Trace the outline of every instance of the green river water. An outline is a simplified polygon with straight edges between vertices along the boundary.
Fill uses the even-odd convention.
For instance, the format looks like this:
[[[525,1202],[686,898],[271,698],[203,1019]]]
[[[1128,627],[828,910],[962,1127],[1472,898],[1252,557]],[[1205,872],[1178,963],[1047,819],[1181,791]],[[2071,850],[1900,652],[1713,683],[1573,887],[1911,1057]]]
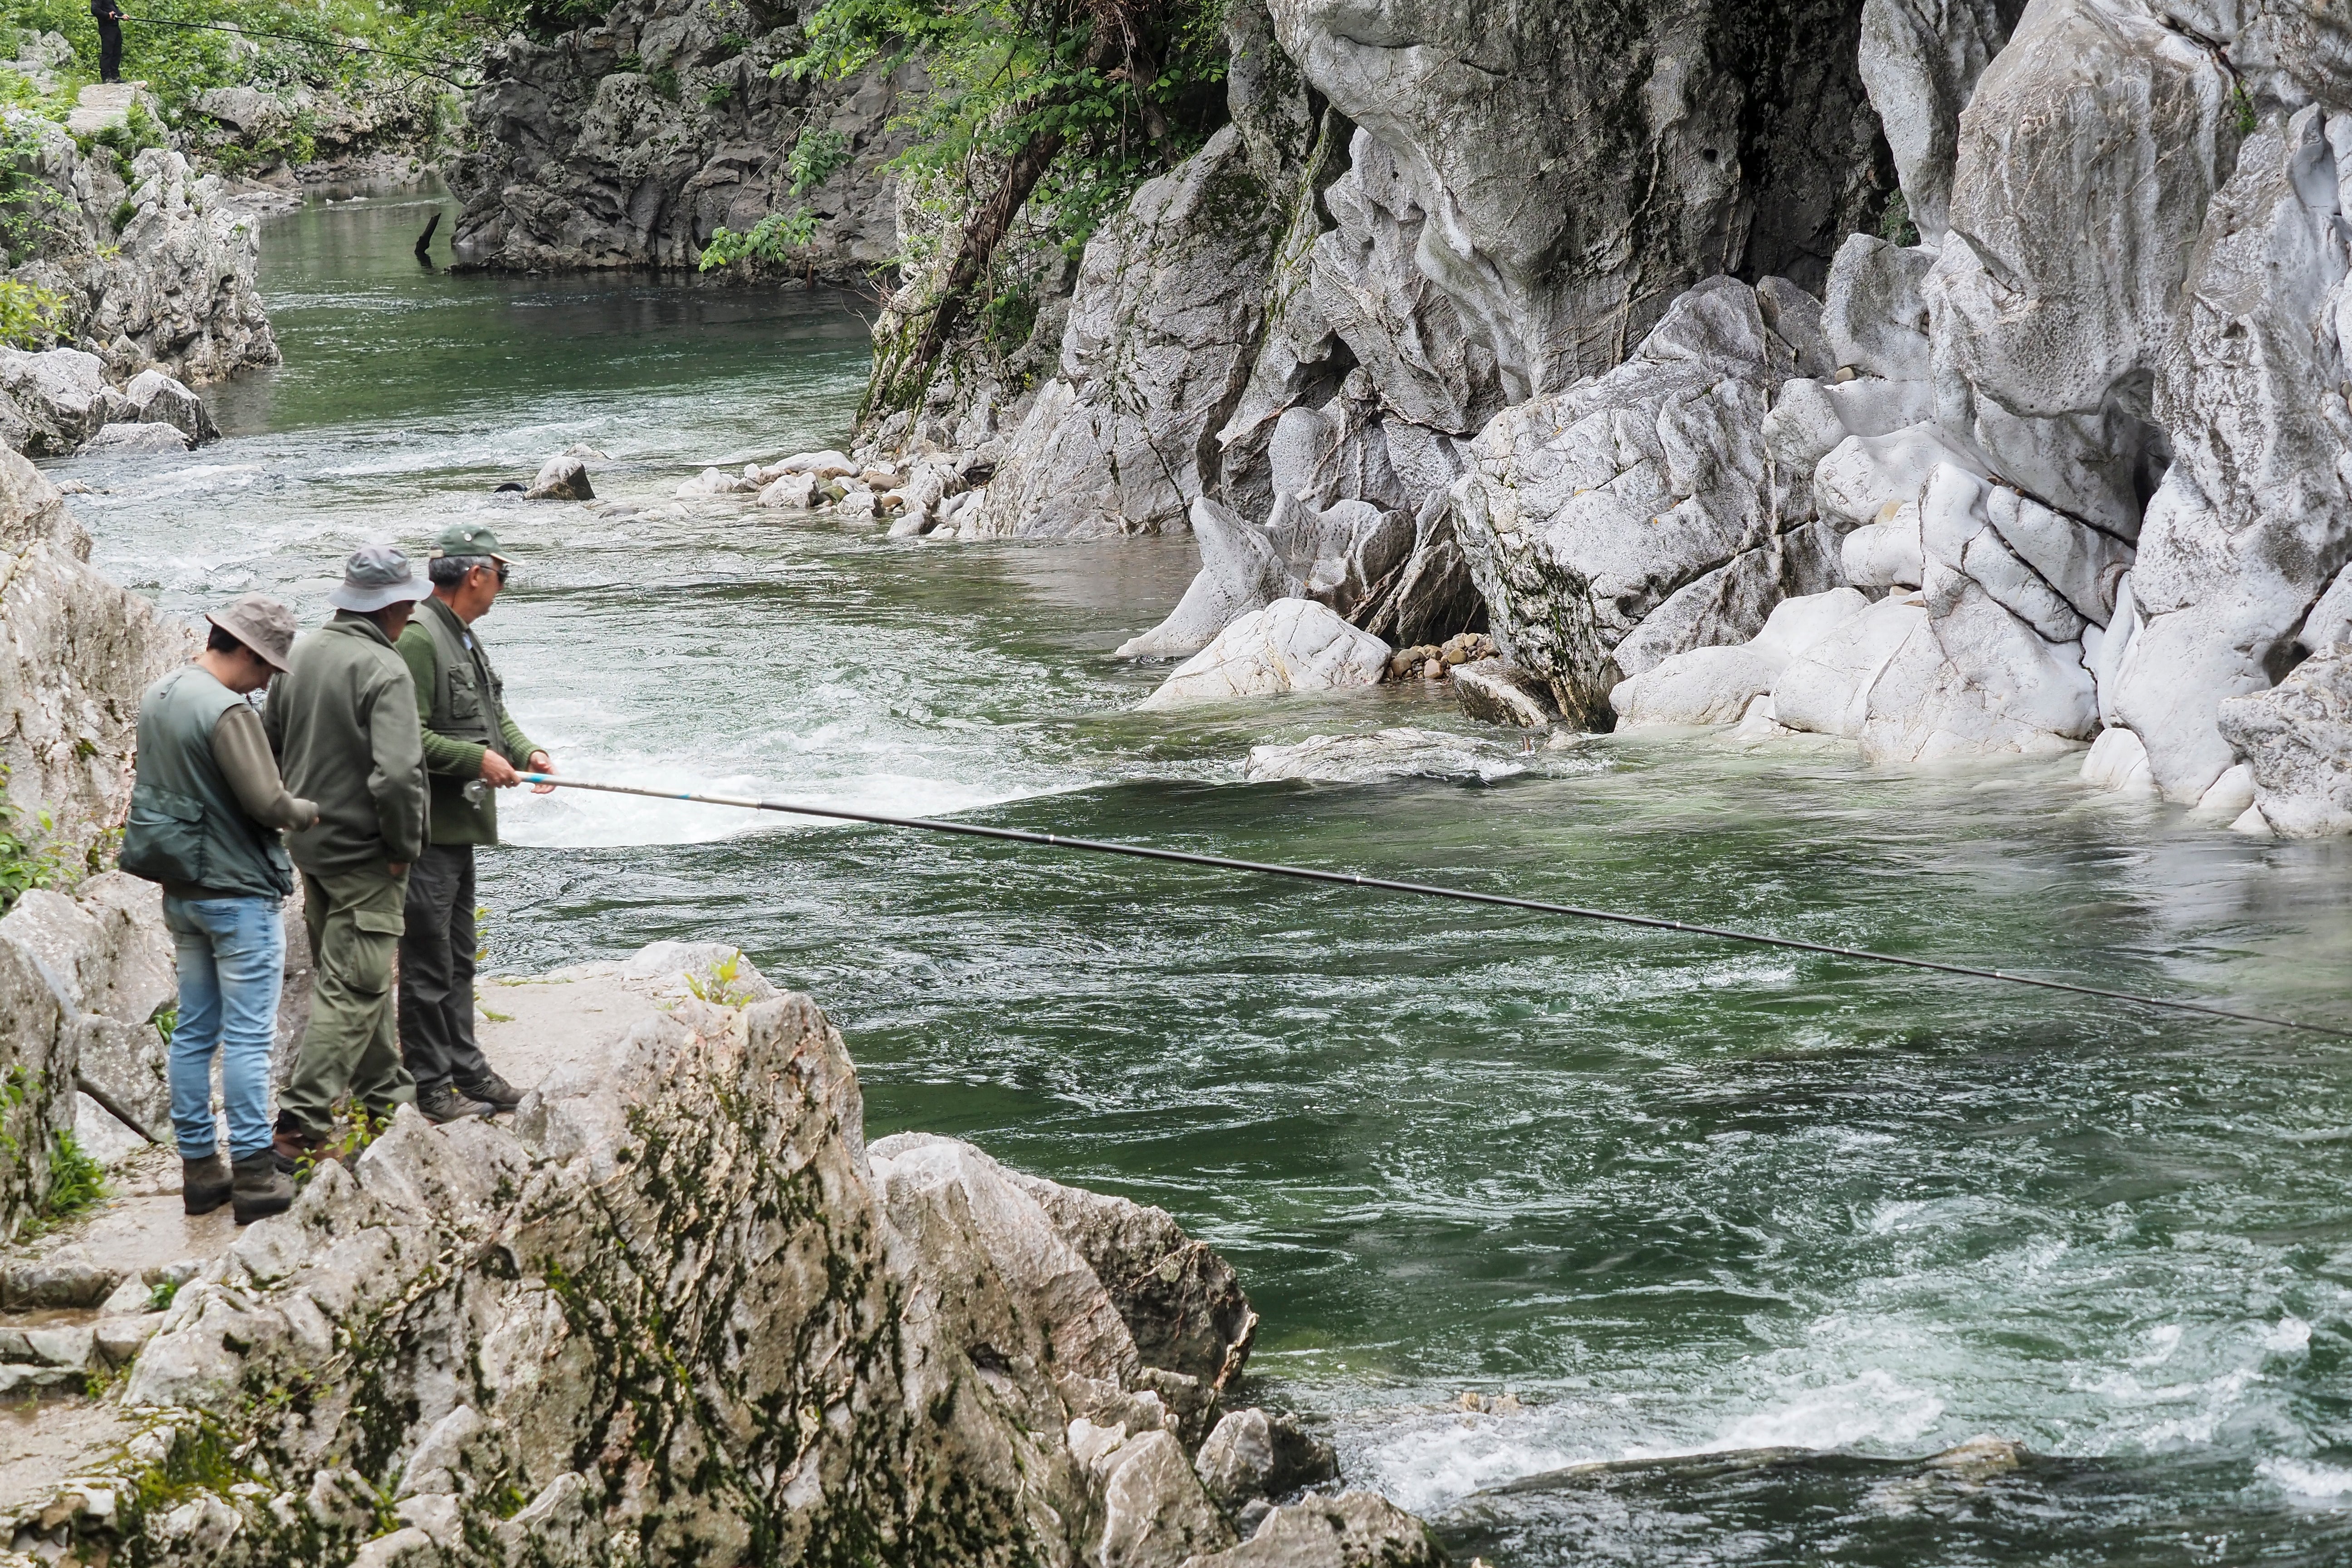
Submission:
[[[1811,958],[1444,905],[646,801],[561,795],[508,807],[509,843],[484,861],[493,967],[536,970],[671,937],[725,938],[832,1012],[862,1069],[871,1135],[914,1127],[969,1137],[1012,1164],[1161,1204],[1234,1260],[1264,1320],[1250,1392],[1302,1412],[1337,1440],[1348,1475],[1428,1515],[1458,1555],[1520,1568],[1569,1563],[2311,1563],[2352,1562],[2352,1054],[2343,1043]],[[605,279],[484,279],[422,270],[408,251],[430,200],[381,196],[268,220],[262,279],[288,363],[207,393],[227,437],[180,459],[67,460],[100,567],[180,613],[257,586],[318,615],[341,554],[369,537],[420,544],[449,519],[488,521],[523,564],[485,627],[523,724],[581,776],[767,793],[1460,883],[2352,1021],[2352,845],[2250,843],[2166,809],[2089,795],[2064,761],[1908,773],[1862,767],[1842,745],[1618,737],[1507,760],[1485,782],[1247,784],[1250,746],[1401,724],[1470,731],[1444,697],[1388,691],[1166,715],[1129,711],[1160,674],[1108,656],[1171,605],[1195,564],[1186,540],[1061,546],[922,544],[715,503],[666,510],[692,472],[842,440],[866,357],[854,299]],[[622,514],[487,494],[575,440]],[[1982,1433],[2025,1444],[2023,1466],[1993,1475],[1919,1463]]]

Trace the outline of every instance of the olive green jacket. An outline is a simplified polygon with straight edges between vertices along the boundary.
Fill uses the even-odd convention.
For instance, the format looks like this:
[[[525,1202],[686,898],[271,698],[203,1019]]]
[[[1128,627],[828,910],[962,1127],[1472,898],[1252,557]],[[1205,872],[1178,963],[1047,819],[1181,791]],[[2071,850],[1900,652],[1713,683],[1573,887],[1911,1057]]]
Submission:
[[[412,677],[423,735],[423,748],[431,787],[429,842],[441,846],[496,844],[499,840],[495,791],[484,786],[467,793],[467,784],[478,783],[484,753],[494,746],[511,765],[523,769],[538,745],[521,731],[503,705],[502,682],[490,664],[478,635],[438,598],[420,602],[397,646]]]
[[[332,621],[296,641],[286,670],[271,682],[263,722],[289,792],[315,803],[321,818],[315,826],[289,835],[288,848],[294,862],[307,871],[322,874],[414,862],[425,848],[426,784],[412,681],[393,644],[370,619],[341,611]]]

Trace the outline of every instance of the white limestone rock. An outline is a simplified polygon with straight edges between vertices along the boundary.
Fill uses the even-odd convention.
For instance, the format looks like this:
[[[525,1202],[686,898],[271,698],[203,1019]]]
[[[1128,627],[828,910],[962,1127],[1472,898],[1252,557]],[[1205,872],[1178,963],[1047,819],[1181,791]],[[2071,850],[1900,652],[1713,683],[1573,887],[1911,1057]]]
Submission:
[[[1302,598],[1283,598],[1244,616],[1223,629],[1198,654],[1179,668],[1139,706],[1144,710],[1163,710],[1192,702],[1378,685],[1391,653],[1388,644],[1349,625],[1324,605]]]
[[[1263,288],[1281,227],[1238,127],[1228,126],[1178,168],[1150,182],[1088,242],[1063,337],[1059,371],[1040,391],[1007,447],[978,524],[982,535],[1059,538],[1160,532],[1182,526],[1191,500],[1204,492],[1200,456],[1248,379],[1270,302]]]
[[[1853,737],[1872,761],[1919,763],[1979,752],[2008,752],[2039,754],[2067,750],[2091,738],[2096,726],[2093,685],[2073,646],[2052,646],[1964,578],[1944,615],[1932,615],[1925,594],[1884,600],[1843,623],[1791,661],[1771,689],[1775,719],[1788,728]]]
[[[2110,728],[2101,731],[2084,756],[2080,776],[2085,783],[2104,792],[2154,795],[2156,790],[2148,767],[2146,750],[2137,735],[2126,728]]]
[[[1279,599],[1303,597],[1303,585],[1286,566],[1268,532],[1206,497],[1194,499],[1188,513],[1202,565],[1171,615],[1157,626],[1122,644],[1113,654],[1118,658],[1189,658],[1202,650],[1233,622]]]
[[[1869,601],[1854,587],[1843,586],[1825,593],[1784,600],[1774,608],[1762,631],[1748,644],[1690,649],[1614,688],[1610,698],[1622,729],[1654,725],[1719,725],[1742,721],[1756,700],[1767,693],[1791,660],[1868,606]]]
[[[1561,393],[1506,409],[1472,444],[1477,467],[1452,489],[1454,529],[1507,658],[1549,683],[1571,721],[1591,729],[1605,713],[1608,689],[1685,648],[1744,640],[1755,634],[1780,597],[1834,586],[1834,537],[1811,525],[1810,475],[1786,473],[1769,458],[1760,430],[1773,393],[1796,369],[1795,351],[1764,324],[1756,291],[1732,279],[1713,279],[1684,295],[1625,364]]]
[[[2221,701],[2218,717],[2222,735],[2245,762],[2255,787],[2252,807],[2271,831],[2286,837],[2315,837],[2352,833],[2352,645],[2337,645],[2304,661],[2273,689]]]
[[[1863,7],[1860,70],[1886,136],[1912,220],[1927,246],[1938,245],[1946,228],[1956,156],[1959,117],[1987,67],[2007,40],[2021,6],[2011,0],[1866,0]]]
[[[1614,687],[1609,697],[1621,730],[1663,725],[1719,725],[1739,721],[1753,700],[1771,689],[1780,669],[1749,644],[1699,647],[1672,656],[1651,669]]]
[[[2249,138],[2188,268],[2180,339],[2157,385],[2157,413],[2173,431],[2177,458],[2149,505],[2130,580],[2139,625],[2116,672],[2114,710],[2147,742],[2155,779],[2170,798],[2195,801],[2236,758],[2218,724],[2221,704],[2271,685],[2308,616],[2352,550],[2352,419],[2339,389],[2352,379],[2352,279],[2344,219],[2352,160],[2352,116],[2305,109],[2284,127]]]

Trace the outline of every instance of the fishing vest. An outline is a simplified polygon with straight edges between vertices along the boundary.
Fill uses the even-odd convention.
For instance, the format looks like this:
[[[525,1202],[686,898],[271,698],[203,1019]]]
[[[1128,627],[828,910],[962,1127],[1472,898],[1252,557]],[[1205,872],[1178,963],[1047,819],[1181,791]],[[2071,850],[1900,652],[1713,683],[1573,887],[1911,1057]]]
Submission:
[[[136,775],[119,862],[122,870],[190,894],[282,899],[293,890],[292,868],[279,832],[249,818],[220,771],[210,746],[213,730],[226,710],[245,700],[192,664],[165,675],[144,693],[138,716]]]
[[[431,710],[425,727],[444,736],[481,744],[504,754],[503,683],[462,622],[436,600],[427,600],[418,615],[434,641],[436,658]]]
[[[425,728],[439,735],[480,745],[503,756],[506,752],[503,683],[468,628],[436,598],[421,603],[412,625],[421,625],[433,641],[435,668]],[[436,844],[491,844],[499,841],[495,794],[475,780],[436,774],[431,777],[430,841]]]

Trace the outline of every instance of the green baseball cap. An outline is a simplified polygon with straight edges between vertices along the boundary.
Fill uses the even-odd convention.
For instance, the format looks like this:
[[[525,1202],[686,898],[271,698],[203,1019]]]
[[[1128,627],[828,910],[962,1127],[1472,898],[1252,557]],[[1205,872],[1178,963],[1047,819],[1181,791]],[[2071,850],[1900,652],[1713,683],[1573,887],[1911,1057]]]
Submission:
[[[488,556],[503,563],[509,559],[501,553],[499,543],[492,531],[479,523],[454,523],[444,529],[436,537],[430,553],[433,558],[450,556]]]

